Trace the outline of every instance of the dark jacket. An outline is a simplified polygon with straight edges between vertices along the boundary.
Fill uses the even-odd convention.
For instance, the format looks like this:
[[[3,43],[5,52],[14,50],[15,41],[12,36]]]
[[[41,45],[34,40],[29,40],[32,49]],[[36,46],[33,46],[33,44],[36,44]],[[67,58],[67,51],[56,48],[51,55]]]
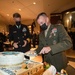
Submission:
[[[25,52],[29,50],[30,50],[30,43],[26,43],[28,44],[24,47],[22,47],[24,43],[24,40],[27,40],[29,38],[30,40],[31,36],[28,28],[26,25],[21,24],[21,26],[19,28],[15,25],[10,28],[9,33],[9,40],[14,42],[18,43],[18,46],[20,47],[13,49],[17,51]]]
[[[2,42],[5,42],[6,38],[0,31],[0,52],[4,51],[3,45],[5,44]]]

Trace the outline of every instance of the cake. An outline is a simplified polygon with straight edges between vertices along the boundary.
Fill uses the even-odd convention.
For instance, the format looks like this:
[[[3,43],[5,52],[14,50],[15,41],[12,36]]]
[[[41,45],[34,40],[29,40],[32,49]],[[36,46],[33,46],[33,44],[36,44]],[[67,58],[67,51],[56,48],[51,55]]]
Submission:
[[[3,65],[15,65],[23,63],[24,59],[24,53],[20,52],[16,52],[12,51],[13,52],[0,52],[0,66]]]

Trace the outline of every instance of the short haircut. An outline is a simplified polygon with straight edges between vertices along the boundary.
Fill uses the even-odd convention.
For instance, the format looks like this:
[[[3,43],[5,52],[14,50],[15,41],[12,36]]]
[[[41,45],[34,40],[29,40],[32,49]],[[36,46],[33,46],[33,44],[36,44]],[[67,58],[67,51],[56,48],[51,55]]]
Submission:
[[[13,15],[13,19],[14,17],[17,18],[21,18],[21,15],[18,13],[14,13]]]
[[[36,19],[36,22],[40,16],[46,16],[47,18],[47,14],[44,12],[43,12],[39,14],[38,15]]]

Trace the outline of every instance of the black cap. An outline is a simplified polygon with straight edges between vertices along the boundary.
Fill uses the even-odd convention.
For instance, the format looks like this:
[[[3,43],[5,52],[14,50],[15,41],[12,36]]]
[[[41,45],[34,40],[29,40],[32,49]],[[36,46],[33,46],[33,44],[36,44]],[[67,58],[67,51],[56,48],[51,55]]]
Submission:
[[[14,13],[13,15],[13,19],[14,17],[18,18],[21,18],[21,15],[18,13]]]

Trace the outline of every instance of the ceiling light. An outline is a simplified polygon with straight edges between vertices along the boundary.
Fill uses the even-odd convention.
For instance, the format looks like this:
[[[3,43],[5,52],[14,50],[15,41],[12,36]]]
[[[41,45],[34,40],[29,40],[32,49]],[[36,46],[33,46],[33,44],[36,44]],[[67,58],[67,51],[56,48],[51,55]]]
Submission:
[[[37,2],[33,2],[34,6],[36,3]]]
[[[6,15],[9,16],[9,14]]]
[[[21,11],[21,9],[18,10]]]
[[[69,14],[71,12],[66,12],[66,14]]]

